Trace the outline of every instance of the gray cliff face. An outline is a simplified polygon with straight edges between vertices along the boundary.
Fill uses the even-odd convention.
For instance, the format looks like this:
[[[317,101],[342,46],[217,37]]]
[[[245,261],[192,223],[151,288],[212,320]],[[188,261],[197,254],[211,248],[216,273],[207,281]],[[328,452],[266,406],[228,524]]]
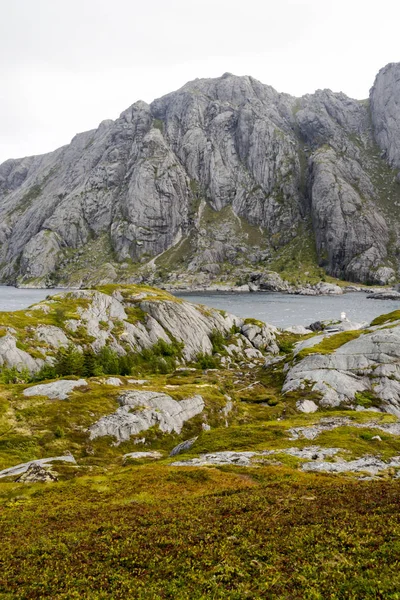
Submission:
[[[389,164],[394,167],[400,168],[400,132],[399,109],[400,85],[400,63],[391,63],[379,71],[370,95],[371,103],[371,112],[374,129],[375,138]]]
[[[115,121],[103,121],[97,129],[76,135],[70,144],[46,155],[7,161],[0,166],[0,280],[11,282],[68,282],[82,257],[91,255],[97,268],[107,263],[107,279],[128,279],[130,265],[147,265],[150,271],[160,266],[217,277],[223,265],[269,264],[282,248],[291,247],[301,235],[316,247],[316,260],[331,276],[383,284],[399,276],[398,235],[400,216],[400,185],[395,168],[400,168],[400,117],[397,102],[400,92],[400,64],[392,64],[379,71],[369,101],[357,101],[325,89],[298,99],[282,94],[250,77],[237,77],[228,73],[219,78],[196,80],[148,105],[137,101]]]

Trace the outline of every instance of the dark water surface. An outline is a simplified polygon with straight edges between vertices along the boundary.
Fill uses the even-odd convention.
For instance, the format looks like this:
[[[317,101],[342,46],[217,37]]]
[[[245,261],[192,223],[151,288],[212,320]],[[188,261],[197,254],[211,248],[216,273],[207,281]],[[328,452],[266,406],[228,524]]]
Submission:
[[[339,319],[342,311],[346,313],[348,320],[356,322],[370,321],[378,315],[400,309],[400,302],[396,300],[379,300],[367,299],[367,293],[349,293],[338,296],[298,296],[271,292],[261,293],[236,293],[224,292],[208,293],[180,293],[175,295],[188,301],[208,305],[215,308],[222,309],[242,317],[250,317],[261,320],[276,326],[283,327],[297,324],[306,326],[318,320],[333,319]]]
[[[317,320],[334,319],[339,319],[342,311],[346,312],[347,317],[353,322],[370,321],[377,316],[400,308],[400,302],[396,300],[379,300],[367,299],[365,293],[350,293],[339,296],[299,296],[276,293],[238,293],[222,292],[208,293],[180,293],[175,295],[191,302],[199,303],[222,309],[242,317],[252,317],[280,327],[285,327],[297,324],[306,326]],[[0,286],[0,311],[12,311],[24,309],[31,305],[44,299],[48,296],[66,290],[56,289],[19,289],[7,286]]]

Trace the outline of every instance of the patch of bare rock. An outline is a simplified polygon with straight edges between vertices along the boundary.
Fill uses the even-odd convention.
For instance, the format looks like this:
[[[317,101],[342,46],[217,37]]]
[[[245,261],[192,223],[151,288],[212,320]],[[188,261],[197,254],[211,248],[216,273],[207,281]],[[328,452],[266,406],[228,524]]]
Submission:
[[[203,412],[205,405],[202,396],[198,395],[179,401],[173,400],[168,394],[150,391],[128,391],[119,396],[118,401],[120,405],[115,413],[103,417],[89,428],[91,439],[106,436],[112,436],[119,442],[126,441],[131,437],[156,425],[163,433],[180,433],[185,422],[195,416]]]

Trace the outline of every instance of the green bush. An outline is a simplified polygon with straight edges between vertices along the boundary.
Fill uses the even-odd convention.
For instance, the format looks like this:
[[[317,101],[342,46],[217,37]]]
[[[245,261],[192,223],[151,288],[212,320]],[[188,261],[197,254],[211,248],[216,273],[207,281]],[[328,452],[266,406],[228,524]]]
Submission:
[[[197,356],[196,360],[196,364],[199,368],[203,370],[210,369],[218,368],[219,366],[219,362],[217,358],[208,354],[200,353]]]
[[[84,356],[73,344],[69,344],[67,348],[60,348],[57,352],[54,368],[57,375],[62,376],[75,375],[80,376],[84,374]]]
[[[215,329],[214,329],[210,335],[210,340],[212,344],[212,347],[213,353],[219,353],[224,351],[225,347],[226,341],[223,335],[219,330]]]
[[[31,381],[31,376],[29,370],[25,368],[20,371],[15,367],[9,368],[3,368],[1,372],[1,378],[2,382],[6,384],[27,383]]]

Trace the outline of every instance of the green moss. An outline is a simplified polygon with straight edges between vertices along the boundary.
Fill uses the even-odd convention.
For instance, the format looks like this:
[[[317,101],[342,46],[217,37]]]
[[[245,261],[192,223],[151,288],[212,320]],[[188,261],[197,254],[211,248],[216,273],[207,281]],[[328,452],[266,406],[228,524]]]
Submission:
[[[158,129],[162,134],[164,130],[164,124],[162,120],[160,119],[153,119],[152,125],[152,127]]]
[[[40,196],[42,192],[42,187],[38,184],[34,184],[25,194],[18,205],[16,210],[21,212],[25,212],[32,204],[34,200]]]
[[[371,326],[382,325],[386,323],[391,323],[395,321],[400,320],[400,310],[397,310],[390,313],[381,315],[377,317],[371,322]]]
[[[265,323],[259,320],[252,318],[246,318],[244,321],[245,324],[250,324],[255,325],[261,328],[265,326]]]
[[[355,394],[355,399],[358,404],[366,408],[377,407],[381,407],[381,401],[373,392],[369,391],[365,391],[363,392],[359,392]]]
[[[155,263],[159,268],[168,270],[166,273],[162,272],[161,275],[167,275],[169,270],[177,269],[187,264],[194,252],[193,242],[192,238],[188,236],[179,241],[176,245],[167,250],[155,259]]]
[[[298,353],[296,357],[298,361],[311,354],[330,354],[343,345],[353,340],[358,338],[363,332],[356,330],[354,331],[347,331],[328,336],[325,337],[320,343],[313,346],[309,348],[305,348]]]

